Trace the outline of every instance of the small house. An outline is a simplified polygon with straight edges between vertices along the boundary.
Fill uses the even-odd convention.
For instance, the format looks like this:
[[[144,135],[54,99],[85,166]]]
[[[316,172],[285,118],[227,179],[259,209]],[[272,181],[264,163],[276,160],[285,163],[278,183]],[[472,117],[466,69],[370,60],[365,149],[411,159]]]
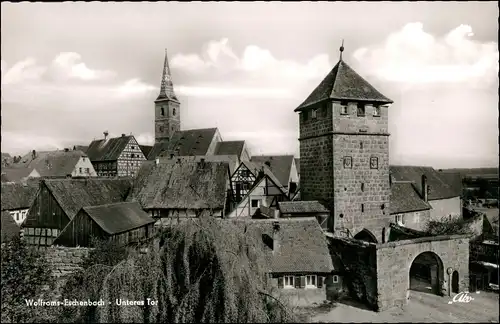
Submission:
[[[23,167],[7,167],[1,169],[1,183],[23,183],[30,179],[41,177],[39,173],[35,168]]]
[[[131,186],[130,180],[106,179],[87,178],[89,179],[58,179],[42,180],[36,196],[29,210],[25,221],[23,224],[24,237],[28,244],[43,245],[51,245],[53,241],[76,215],[82,207],[89,206],[94,206],[125,201]]]
[[[142,210],[141,206],[135,202],[121,202],[117,203],[96,206],[90,206],[82,207],[54,241],[53,245],[58,245],[72,247],[89,247],[91,244],[91,238],[106,239],[117,243],[120,245],[126,245],[143,241],[149,238],[153,235],[153,227],[155,220]]]
[[[181,160],[172,160],[171,162],[159,163],[150,162],[145,164],[135,180],[127,201],[136,201],[153,217],[158,220],[159,226],[162,219],[175,218],[186,218],[199,217],[203,215],[210,215],[216,217],[224,217],[230,210],[232,204],[229,173],[229,167],[227,163],[217,162],[207,162],[203,160],[196,162],[185,162]]]
[[[427,222],[430,220],[430,212],[431,208],[430,204],[426,201],[428,195],[420,195],[412,182],[392,182],[391,187],[391,192],[389,208],[395,224],[417,230],[424,230]],[[425,176],[421,180],[425,182]],[[426,187],[425,183],[421,187]]]
[[[323,205],[317,201],[292,201],[288,202],[284,201],[278,203],[278,207],[280,214],[280,218],[305,217],[313,217],[317,220],[321,227],[325,230],[332,229],[333,225],[329,227],[328,218],[329,220],[330,211]]]
[[[1,207],[2,211],[8,212],[16,223],[16,224],[21,225],[26,218],[29,209],[37,194],[38,188],[38,181],[29,181],[25,183],[1,183]]]

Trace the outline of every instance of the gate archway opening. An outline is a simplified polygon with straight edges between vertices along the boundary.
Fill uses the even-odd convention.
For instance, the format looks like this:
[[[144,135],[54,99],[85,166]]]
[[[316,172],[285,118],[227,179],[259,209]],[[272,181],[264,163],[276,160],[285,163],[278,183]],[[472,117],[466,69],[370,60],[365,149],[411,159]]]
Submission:
[[[444,281],[444,270],[442,261],[438,255],[433,252],[428,251],[420,254],[413,260],[409,270],[409,289],[438,295],[442,295],[442,285]]]
[[[366,229],[364,229],[358,233],[354,236],[354,239],[374,243],[378,243],[376,238],[373,233]]]
[[[451,280],[452,292],[455,293],[459,293],[459,275],[457,271],[453,271]]]

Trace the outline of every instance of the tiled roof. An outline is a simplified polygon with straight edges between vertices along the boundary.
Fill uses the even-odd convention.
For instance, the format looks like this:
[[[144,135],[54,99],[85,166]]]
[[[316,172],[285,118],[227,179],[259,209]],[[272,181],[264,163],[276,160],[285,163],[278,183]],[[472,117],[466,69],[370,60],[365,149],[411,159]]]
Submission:
[[[460,196],[460,194],[453,189],[451,185],[446,182],[447,180],[443,178],[439,172],[431,167],[415,166],[390,166],[390,173],[396,181],[411,181],[418,192],[422,192],[421,187],[421,179],[422,175],[426,175],[429,188],[428,200],[434,200],[451,198]]]
[[[270,272],[281,273],[329,273],[334,270],[328,247],[326,238],[321,228],[316,219],[312,218],[294,218],[292,219],[284,219],[234,220],[235,223],[246,227],[248,233],[253,233],[255,238],[260,241],[270,263]],[[265,237],[268,242],[272,242],[273,232],[273,226],[276,221],[279,225],[279,250],[273,253],[272,247],[264,242]]]
[[[87,214],[108,234],[112,235],[135,229],[155,222],[155,220],[146,213],[137,202],[121,202],[117,203],[97,206],[91,206],[83,207],[83,211]]]
[[[13,218],[8,211],[2,211],[1,214],[1,243],[2,243],[6,242],[15,237],[20,235],[20,228],[16,223]]]
[[[227,163],[217,162],[205,162],[203,166],[197,162],[186,162],[176,163],[176,161],[156,164],[152,163],[143,164],[137,175],[131,192],[127,201],[138,201],[144,209],[224,209],[229,174]]]
[[[11,167],[16,168],[24,168],[29,166],[33,160],[39,158],[56,151],[35,151],[35,155],[34,157],[32,152],[29,152],[21,157],[21,159],[18,163],[14,163]]]
[[[114,138],[95,140],[91,142],[87,151],[87,155],[91,161],[113,161],[117,160],[120,155],[123,151],[128,143],[133,136],[129,135],[130,136],[123,136]]]
[[[33,168],[28,167],[25,167],[21,168],[2,168],[1,171],[1,181],[2,183],[11,182],[20,182],[24,179],[28,177],[33,170]]]
[[[392,103],[392,101],[383,95],[371,85],[348,65],[344,61],[340,60],[317,87],[312,92],[303,103],[296,108],[295,111],[299,111],[308,106],[316,103],[330,99],[341,100],[360,100],[383,104]]]
[[[409,228],[397,225],[398,224],[391,223],[390,225],[389,242],[394,241],[413,239],[415,238],[424,237],[428,235],[424,232]]]
[[[153,147],[154,146],[144,145],[139,145],[139,146],[141,149],[145,157],[148,157],[149,153],[150,153]]]
[[[77,163],[81,157],[88,157],[84,152],[77,150],[73,151],[71,150],[67,152],[65,151],[59,151],[47,152],[43,154],[38,155],[34,160],[32,160],[28,167],[33,168],[43,177],[64,177],[71,174],[74,170]]]
[[[298,174],[300,174],[300,158],[295,158],[295,163]]]
[[[410,212],[432,209],[430,205],[424,201],[416,190],[413,184],[409,182],[396,182],[391,184],[390,209],[390,214],[394,214]]]
[[[215,150],[215,154],[218,155],[235,155],[239,157],[241,156],[245,143],[245,141],[223,141],[218,143],[217,142],[217,146]]]
[[[455,195],[460,196],[462,195],[463,191],[463,187],[461,174],[457,172],[439,172],[439,176],[452,189]]]
[[[159,163],[170,162],[174,162],[179,160],[179,159],[183,162],[199,162],[203,159],[206,162],[220,162],[227,163],[229,167],[229,171],[231,175],[233,174],[238,165],[239,158],[235,155],[204,155],[200,156],[176,156],[172,158],[161,158]]]
[[[1,183],[1,209],[5,210],[26,209],[30,207],[32,203],[36,196],[39,186],[38,181],[31,181],[26,184],[16,183]]]
[[[73,145],[73,150],[78,150],[83,152],[86,153],[89,147],[90,146],[84,145],[75,145],[74,147]]]
[[[167,142],[163,142],[155,143],[148,157],[149,160],[153,160],[160,156],[168,157],[172,154],[180,156],[206,155],[212,141],[217,132],[217,128],[208,128],[206,129],[198,129],[186,130],[175,132],[171,139]]]
[[[293,155],[284,155],[280,156],[252,156],[250,161],[260,169],[261,166],[267,166],[266,162],[269,162],[269,167],[272,172],[283,186],[288,186],[292,165],[294,159]]]
[[[292,202],[278,202],[278,206],[281,213],[287,214],[300,213],[327,213],[330,211],[319,202],[317,201],[294,201]]]
[[[131,180],[103,179],[93,179],[63,179],[43,180],[43,182],[51,192],[54,197],[69,218],[72,219],[81,208],[88,206],[95,206],[112,203],[124,202],[131,187]]]

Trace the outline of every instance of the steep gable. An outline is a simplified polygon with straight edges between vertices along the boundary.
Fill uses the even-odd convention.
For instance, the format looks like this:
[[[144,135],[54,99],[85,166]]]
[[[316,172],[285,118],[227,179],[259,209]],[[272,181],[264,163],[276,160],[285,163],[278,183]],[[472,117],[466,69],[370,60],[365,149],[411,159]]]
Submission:
[[[215,151],[215,155],[235,155],[239,157],[240,159],[245,145],[245,141],[223,141],[218,143]]]
[[[123,136],[114,138],[95,140],[91,142],[87,151],[88,156],[92,162],[99,161],[113,161],[117,160],[133,136],[129,135],[130,136]]]
[[[155,143],[148,156],[148,160],[153,160],[159,157],[168,157],[172,154],[178,156],[185,156],[206,155],[218,131],[217,128],[208,128],[206,129],[193,129],[176,132],[168,142],[167,141]]]
[[[37,194],[39,184],[37,180],[26,184],[14,183],[2,183],[1,188],[1,210],[7,210],[26,209],[30,207]]]
[[[287,187],[291,176],[292,166],[294,162],[294,155],[283,155],[281,156],[252,156],[250,161],[260,169],[262,167],[266,167],[270,169],[281,185]]]
[[[30,167],[32,167],[43,177],[64,177],[68,175],[71,175],[81,158],[87,158],[87,156],[84,152],[77,150],[72,151],[59,151],[47,152],[46,154],[40,155],[36,158],[30,163]]]
[[[391,184],[390,209],[390,213],[393,214],[413,212],[432,209],[429,203],[425,202],[417,192],[413,184],[409,182],[397,182]]]
[[[297,112],[309,106],[329,99],[340,100],[346,100],[365,101],[383,104],[388,104],[393,102],[378,91],[367,81],[363,78],[348,65],[344,61],[340,60],[321,82],[304,101],[293,111]]]

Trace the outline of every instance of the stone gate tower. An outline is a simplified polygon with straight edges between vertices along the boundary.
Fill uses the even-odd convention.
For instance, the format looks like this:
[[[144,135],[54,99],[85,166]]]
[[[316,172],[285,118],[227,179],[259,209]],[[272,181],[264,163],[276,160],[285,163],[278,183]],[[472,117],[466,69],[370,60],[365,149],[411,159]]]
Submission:
[[[389,159],[388,108],[392,101],[380,93],[342,60],[343,45],[340,49],[340,60],[324,79],[294,111],[299,112],[301,175],[301,200],[319,200],[325,203],[331,211],[329,229],[337,235],[346,235],[369,241],[381,243],[386,240],[390,221],[389,200],[390,196]]]
[[[175,132],[180,130],[180,103],[174,92],[168,60],[167,52],[165,49],[165,57],[160,91],[159,95],[155,101],[155,143],[168,141]]]

